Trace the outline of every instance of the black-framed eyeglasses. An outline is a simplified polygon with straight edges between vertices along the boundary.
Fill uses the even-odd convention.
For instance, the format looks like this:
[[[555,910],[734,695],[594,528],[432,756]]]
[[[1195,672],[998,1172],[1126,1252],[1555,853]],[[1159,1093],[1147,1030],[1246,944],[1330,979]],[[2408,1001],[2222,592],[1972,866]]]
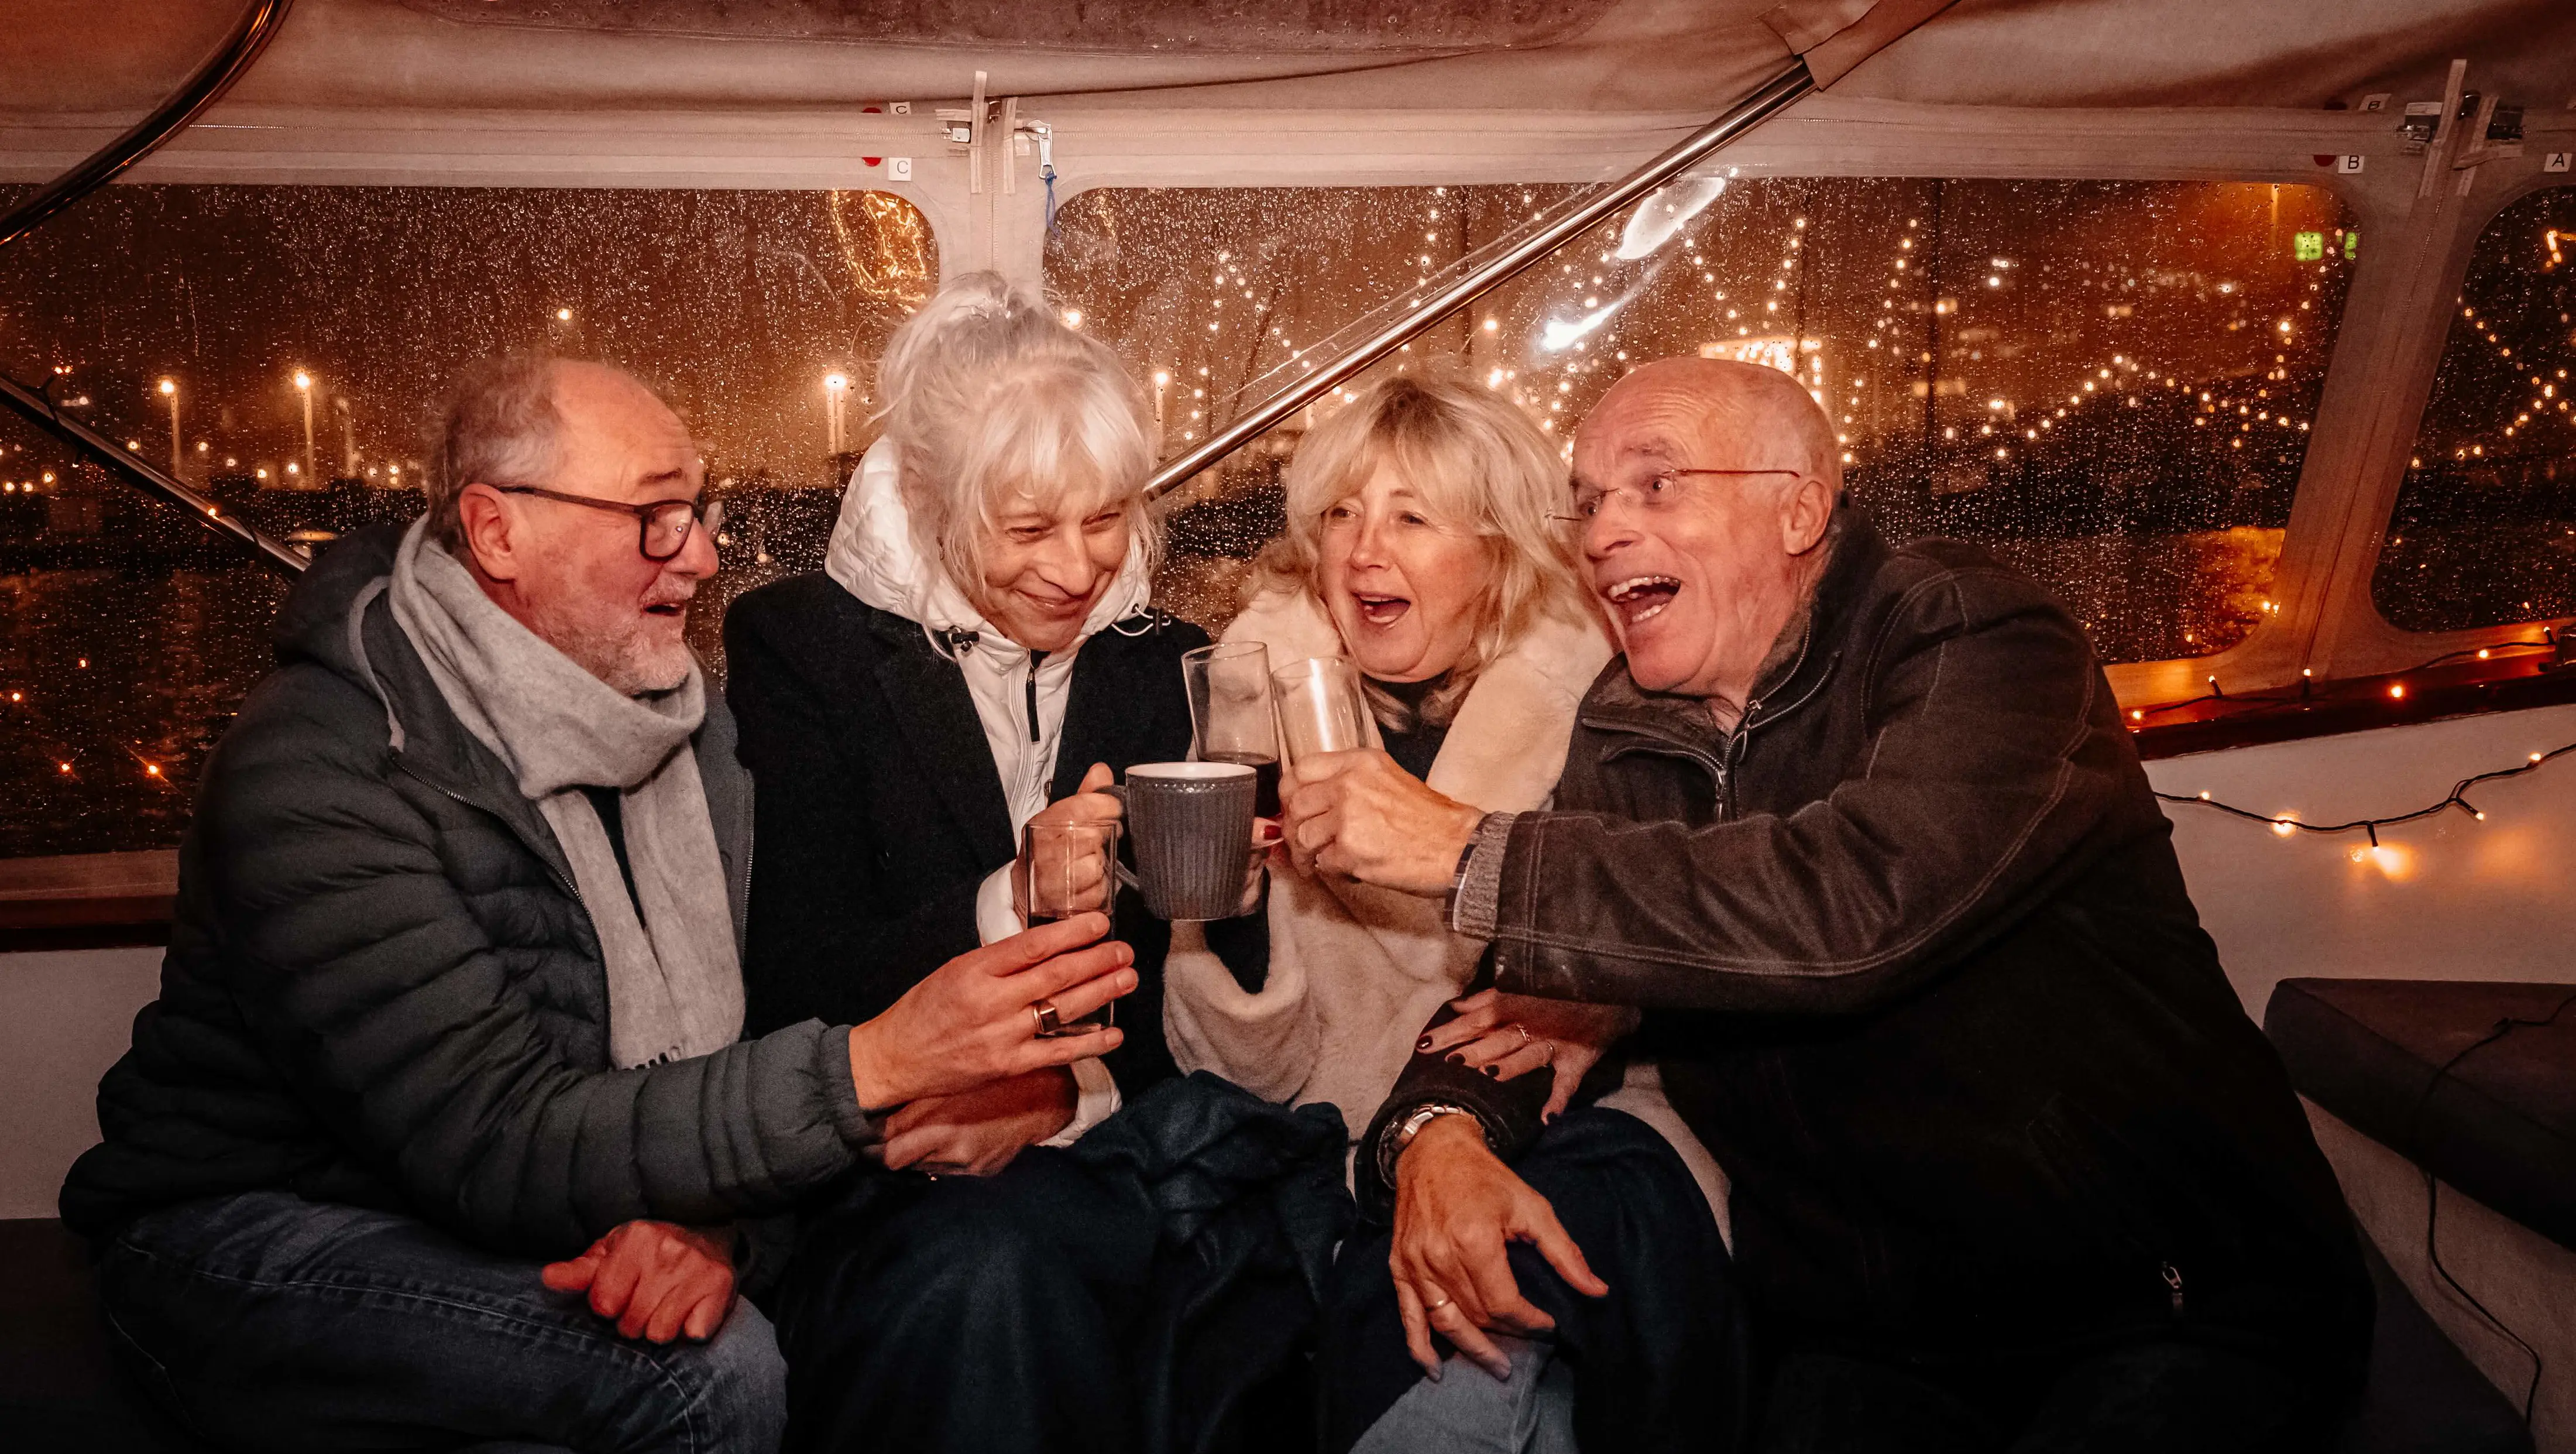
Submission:
[[[1633,493],[1642,507],[1651,512],[1670,506],[1675,496],[1669,485],[1678,478],[1688,476],[1728,476],[1739,477],[1778,474],[1801,474],[1799,470],[1783,467],[1746,469],[1729,468],[1676,467],[1659,470],[1635,486],[1597,487],[1578,484],[1574,492],[1575,515],[1550,517],[1563,522],[1581,523],[1598,514],[1602,502],[1616,494]]]
[[[638,551],[645,559],[658,562],[671,559],[685,547],[692,529],[701,523],[710,534],[721,528],[725,502],[711,491],[694,500],[676,498],[637,504],[573,494],[531,485],[490,484],[490,488],[505,494],[523,494],[633,516],[639,521]]]

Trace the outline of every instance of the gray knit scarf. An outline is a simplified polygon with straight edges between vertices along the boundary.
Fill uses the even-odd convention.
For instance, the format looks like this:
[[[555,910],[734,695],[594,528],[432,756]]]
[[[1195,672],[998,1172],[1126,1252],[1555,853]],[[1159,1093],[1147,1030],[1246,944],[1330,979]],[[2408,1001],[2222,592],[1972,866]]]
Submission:
[[[566,854],[604,956],[610,1015],[610,1054],[619,1067],[632,1067],[711,1053],[739,1039],[744,1015],[743,986],[723,871],[691,739],[704,718],[706,685],[694,663],[686,683],[670,692],[632,699],[616,691],[522,625],[487,597],[464,566],[425,534],[425,522],[415,522],[398,550],[389,591],[391,609],[456,716],[513,772],[519,791],[536,803]],[[635,894],[631,899],[602,821],[580,788],[617,787]]]

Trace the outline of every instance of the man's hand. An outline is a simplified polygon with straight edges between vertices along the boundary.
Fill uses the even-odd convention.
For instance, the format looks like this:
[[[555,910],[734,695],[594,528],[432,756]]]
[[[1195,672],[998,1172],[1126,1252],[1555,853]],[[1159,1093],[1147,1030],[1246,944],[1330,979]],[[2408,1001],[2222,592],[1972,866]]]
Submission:
[[[1445,1054],[1465,1065],[1506,1081],[1550,1064],[1556,1072],[1543,1118],[1549,1120],[1563,1112],[1583,1079],[1612,1046],[1636,1028],[1640,1018],[1636,1008],[1506,994],[1489,989],[1450,1003],[1457,1016],[1428,1030],[1416,1047],[1420,1052]]]
[[[1480,810],[1445,797],[1408,774],[1381,750],[1360,749],[1314,756],[1297,762],[1293,784],[1284,784],[1283,818],[1288,849],[1298,867],[1425,897],[1445,896],[1455,879],[1458,864],[1484,815]]]
[[[593,1312],[616,1321],[620,1335],[661,1344],[684,1334],[693,1341],[706,1341],[720,1329],[734,1304],[735,1288],[731,1227],[700,1230],[665,1222],[636,1220],[615,1227],[574,1260],[546,1265],[540,1272],[545,1287],[560,1292],[587,1292]]]
[[[1055,1066],[953,1095],[916,1099],[886,1119],[885,1165],[895,1170],[914,1165],[924,1171],[986,1175],[998,1173],[1023,1149],[1060,1133],[1078,1111],[1079,1093],[1071,1071]]]
[[[1067,1027],[1137,986],[1132,949],[1117,941],[1096,943],[1110,928],[1106,915],[1091,913],[1032,929],[958,956],[914,985],[886,1012],[850,1031],[849,1052],[853,1081],[862,1107],[875,1111],[931,1096],[951,1095],[999,1080],[1105,1053],[1123,1043],[1123,1032],[1111,1027],[1039,1039],[1034,1004],[1050,1000]]]
[[[1522,1297],[1506,1256],[1508,1242],[1531,1242],[1571,1287],[1588,1296],[1606,1296],[1609,1287],[1595,1276],[1545,1200],[1492,1155],[1472,1117],[1442,1115],[1422,1128],[1397,1162],[1397,1205],[1390,1261],[1408,1348],[1430,1377],[1439,1378],[1440,1362],[1428,1335],[1434,1329],[1499,1380],[1509,1378],[1510,1361],[1485,1334],[1488,1329],[1524,1335],[1553,1328],[1553,1318]]]

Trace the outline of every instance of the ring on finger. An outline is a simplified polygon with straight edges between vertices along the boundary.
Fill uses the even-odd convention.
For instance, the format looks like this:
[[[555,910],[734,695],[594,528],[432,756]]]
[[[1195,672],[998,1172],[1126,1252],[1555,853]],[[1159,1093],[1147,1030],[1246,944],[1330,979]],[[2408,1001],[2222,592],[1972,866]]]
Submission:
[[[1515,1021],[1510,1028],[1518,1032],[1520,1036],[1520,1048],[1526,1048],[1531,1042],[1533,1037],[1524,1025]]]
[[[1452,1299],[1443,1293],[1436,1301],[1426,1303],[1424,1309],[1427,1314],[1451,1306]]]
[[[1041,998],[1029,1006],[1036,1023],[1035,1035],[1039,1038],[1060,1037],[1064,1032],[1057,1007],[1049,999]]]

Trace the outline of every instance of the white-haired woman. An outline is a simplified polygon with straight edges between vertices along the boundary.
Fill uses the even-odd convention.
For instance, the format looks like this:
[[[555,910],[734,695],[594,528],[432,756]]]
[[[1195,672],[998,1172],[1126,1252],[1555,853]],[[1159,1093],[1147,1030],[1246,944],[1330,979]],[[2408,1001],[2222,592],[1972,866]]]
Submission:
[[[1266,974],[1240,976],[1182,932],[1166,962],[1166,1033],[1181,1069],[1210,1069],[1272,1100],[1336,1104],[1356,1140],[1413,1056],[1436,1057],[1465,1079],[1460,1114],[1540,1116],[1555,1124],[1514,1169],[1535,1192],[1511,1229],[1548,1252],[1552,1272],[1456,1280],[1469,1319],[1437,1326],[1462,1353],[1495,1373],[1522,1364],[1510,1381],[1421,1379],[1437,1363],[1419,1308],[1400,1317],[1388,1263],[1431,1256],[1449,1270],[1503,1258],[1503,1245],[1460,1209],[1414,1206],[1398,1186],[1392,1229],[1369,1226],[1342,1249],[1326,1354],[1329,1448],[1438,1445],[1468,1423],[1562,1419],[1516,1398],[1545,1398],[1547,1349],[1508,1336],[1546,1325],[1525,1297],[1554,1310],[1556,1346],[1574,1345],[1576,1421],[1622,1447],[1681,1447],[1670,1436],[1724,1414],[1688,1384],[1687,1362],[1724,1345],[1723,1252],[1702,1187],[1714,1194],[1715,1168],[1646,1081],[1624,1088],[1603,1058],[1634,1023],[1627,1011],[1475,992],[1483,945],[1449,931],[1440,904],[1302,870],[1274,857]],[[1578,705],[1612,654],[1558,517],[1568,509],[1564,467],[1550,442],[1512,405],[1473,384],[1398,376],[1370,386],[1307,434],[1286,477],[1286,531],[1265,555],[1226,641],[1263,643],[1274,666],[1313,656],[1348,655],[1363,677],[1386,756],[1448,798],[1493,813],[1541,807],[1561,772]],[[1586,1256],[1620,1291],[1595,1301]],[[1673,1288],[1705,1296],[1698,1312],[1669,1305]],[[1589,1104],[1617,1086],[1609,1100],[1646,1123]]]
[[[850,482],[823,571],[750,591],[728,611],[729,696],[756,785],[759,850],[749,912],[748,1023],[862,1022],[951,955],[1022,929],[1009,872],[1025,825],[1117,818],[1118,800],[1092,790],[1132,763],[1185,757],[1191,736],[1179,660],[1205,633],[1146,609],[1156,543],[1140,495],[1152,461],[1144,401],[1114,354],[989,272],[951,282],[896,333],[879,368],[886,429]],[[816,1369],[790,1413],[807,1448],[833,1447],[833,1428],[863,1425],[883,1447],[1040,1446],[1069,1375],[1109,1389],[1105,1348],[1057,1346],[1033,1364],[1022,1344],[1065,1324],[1092,1329],[1077,1254],[1029,1250],[1049,1237],[1010,1205],[1055,1172],[1018,1156],[1027,1146],[1068,1143],[1172,1067],[1160,1033],[1159,968],[1169,927],[1142,914],[1119,913],[1116,934],[1133,948],[1140,986],[1118,1013],[1125,1044],[1106,1058],[884,1113],[884,1165],[898,1173],[861,1188],[867,1207],[836,1219],[804,1285],[787,1289],[789,1340]],[[1013,1299],[1048,1304],[993,1315]]]

